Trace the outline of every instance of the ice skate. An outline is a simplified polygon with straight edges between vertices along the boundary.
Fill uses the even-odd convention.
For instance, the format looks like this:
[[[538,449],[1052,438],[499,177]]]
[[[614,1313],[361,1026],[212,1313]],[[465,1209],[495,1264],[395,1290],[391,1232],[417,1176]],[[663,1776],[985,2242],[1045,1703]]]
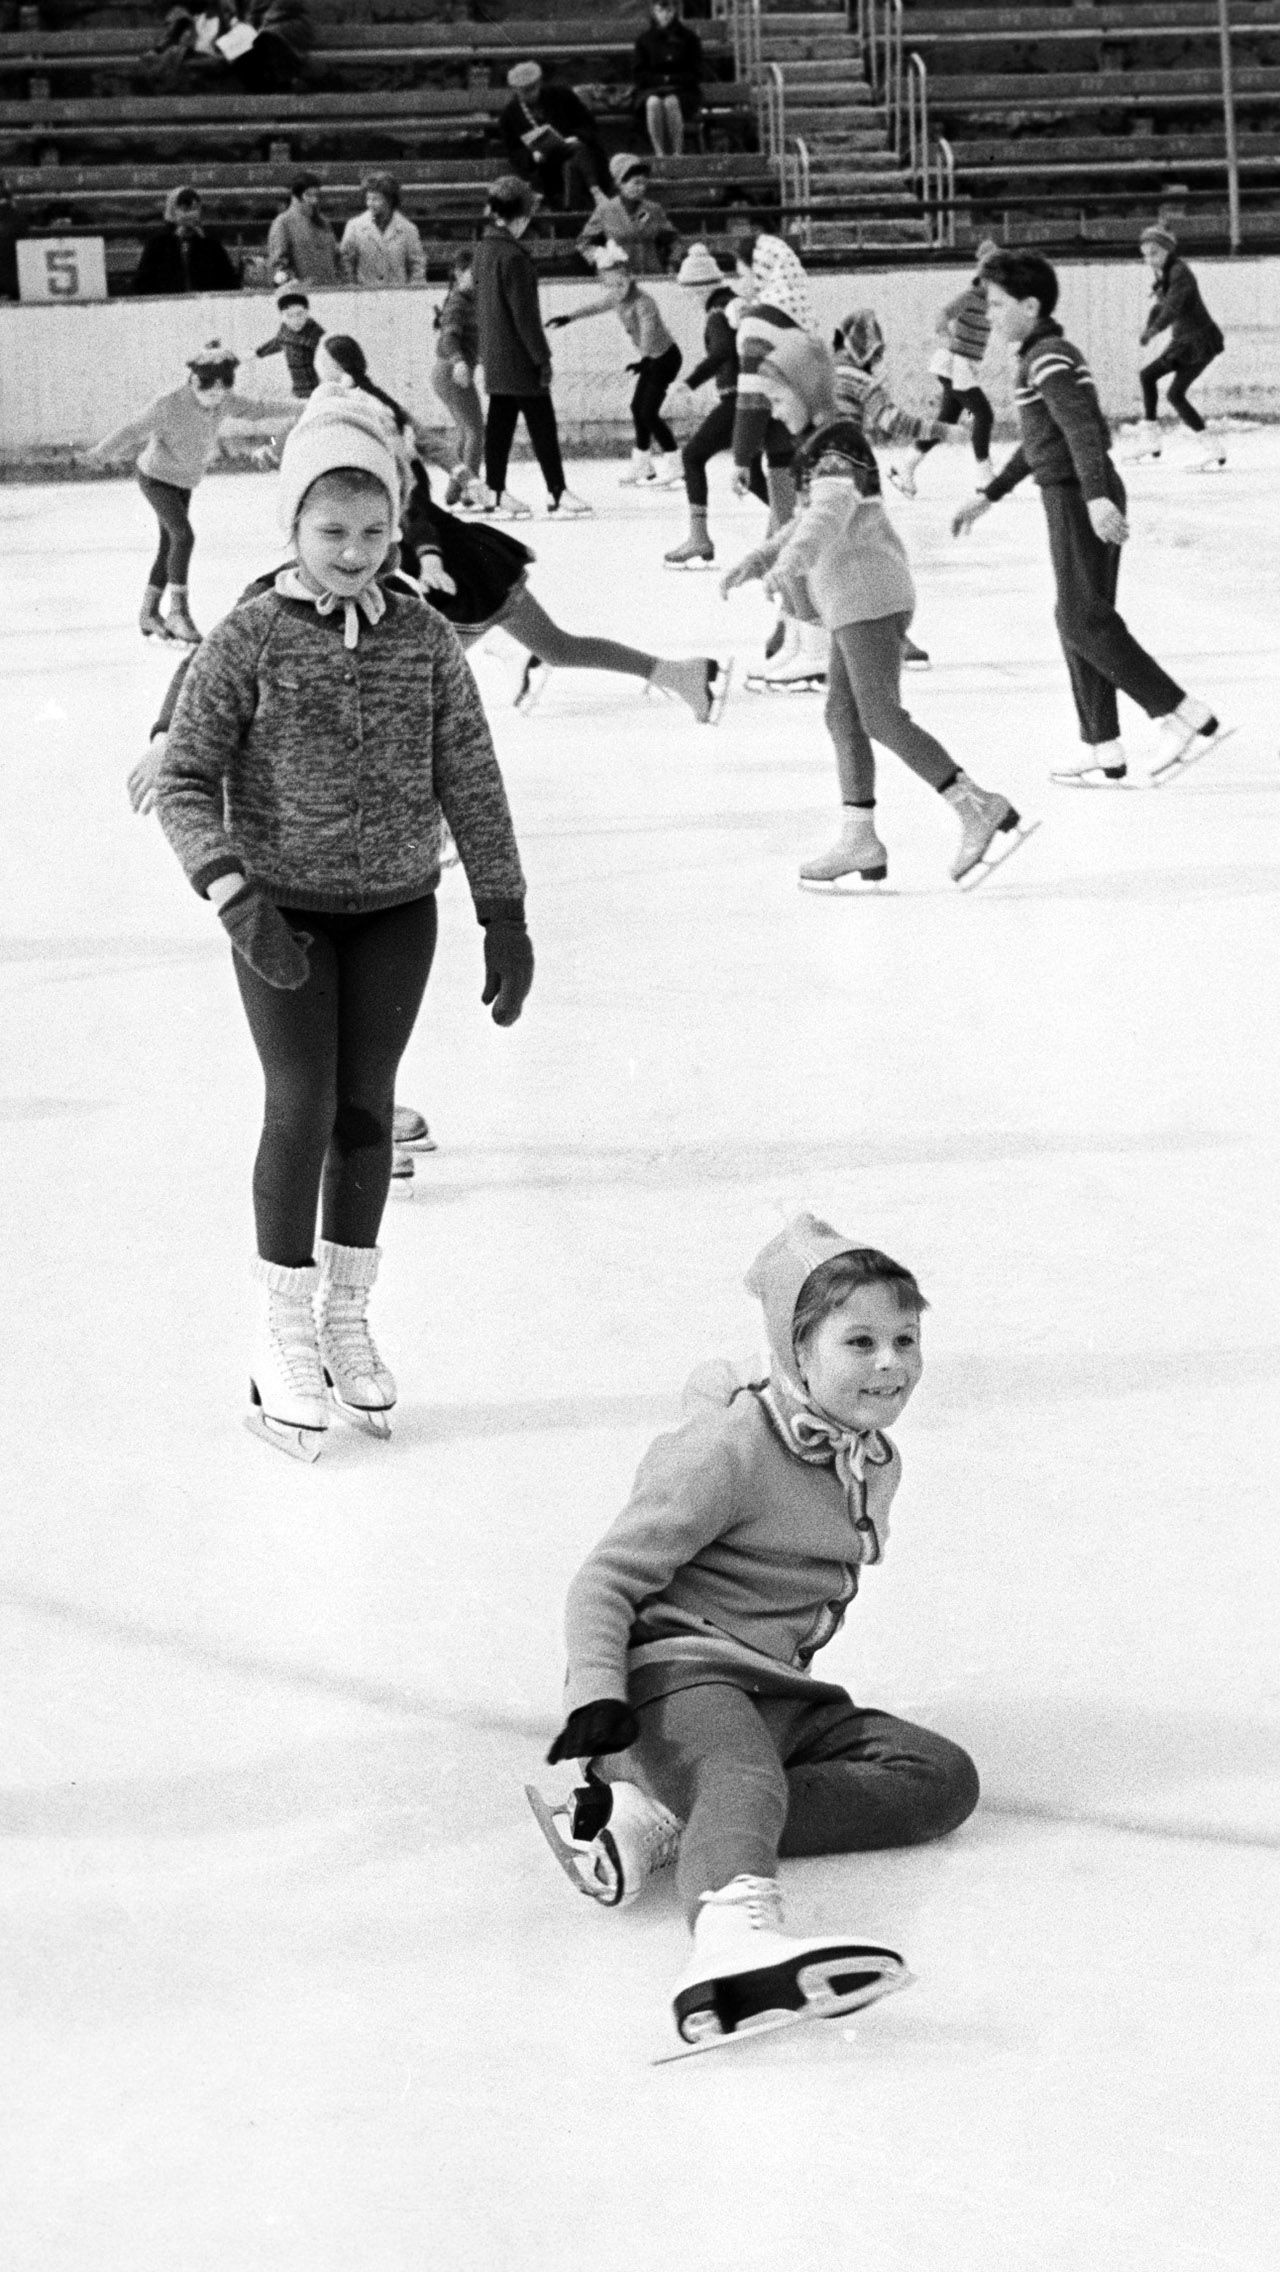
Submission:
[[[190,615],[187,602],[187,590],[185,586],[169,585],[168,590],[169,605],[164,620],[164,631],[167,638],[184,644],[195,645],[201,643],[202,637]]]
[[[345,1247],[322,1239],[320,1275],[316,1304],[319,1352],[324,1375],[337,1409],[382,1439],[390,1436],[389,1412],[396,1402],[396,1385],[372,1341],[365,1314],[369,1294],[376,1277],[380,1250],[376,1247]]]
[[[251,1409],[244,1422],[251,1431],[296,1459],[311,1463],[318,1457],[329,1419],[312,1303],[319,1275],[315,1265],[293,1268],[255,1258],[251,1269],[257,1298],[250,1381]]]
[[[660,659],[654,666],[647,683],[651,689],[671,694],[684,701],[700,724],[714,725],[719,723],[730,688],[732,665],[711,656],[685,659]]]
[[[1213,473],[1225,470],[1227,463],[1227,452],[1225,443],[1218,442],[1210,444],[1204,456],[1196,460],[1187,470],[1196,473]]]
[[[1159,460],[1162,454],[1162,440],[1159,422],[1144,419],[1137,422],[1134,428],[1131,441],[1125,453],[1125,462],[1135,463]]]
[[[1115,740],[1099,745],[1084,745],[1077,760],[1051,769],[1050,780],[1062,785],[1095,788],[1115,787],[1125,782],[1127,775],[1127,757],[1122,741]]]
[[[1152,783],[1159,782],[1198,760],[1220,739],[1225,738],[1218,719],[1203,702],[1188,696],[1171,712],[1157,721],[1164,745],[1160,755],[1149,771]]]
[[[659,452],[652,462],[651,477],[654,487],[666,489],[683,486],[684,475],[681,452],[677,449],[669,452]]]
[[[777,1880],[740,1874],[721,1890],[703,1895],[694,1929],[694,1947],[672,1995],[677,2032],[689,2046],[709,2048],[750,2032],[757,2026],[837,2016],[853,2011],[909,1983],[910,1977],[898,1952],[837,1934],[799,1939],[786,1934]]]
[[[533,654],[529,654],[525,661],[517,690],[513,700],[513,706],[517,712],[527,716],[535,709],[552,676],[552,667]]]
[[[498,521],[521,521],[533,518],[532,508],[511,492],[506,490],[496,494],[486,489],[476,509],[480,514]]]
[[[393,1115],[393,1141],[396,1147],[412,1152],[431,1152],[437,1149],[436,1141],[431,1135],[428,1124],[423,1116],[413,1108],[396,1106]]]
[[[394,1146],[393,1151],[391,1173],[392,1181],[404,1184],[413,1181],[416,1173],[414,1155],[404,1147]]]
[[[760,669],[747,675],[745,685],[750,692],[785,695],[807,693],[826,689],[829,635],[820,625],[804,624],[788,617],[782,647]]]
[[[976,461],[974,470],[975,476],[974,489],[981,493],[985,492],[986,486],[994,478],[994,469],[989,459]]]
[[[1036,824],[1024,827],[1016,809],[1000,794],[983,791],[962,772],[954,784],[944,792],[944,798],[960,818],[962,831],[961,843],[950,872],[953,880],[962,884],[974,871],[1002,864],[1002,859],[990,859],[990,849],[997,835],[1021,831],[1002,857],[1008,857]]]
[[[706,508],[691,505],[689,533],[685,540],[664,555],[664,565],[673,569],[693,570],[710,568],[715,562],[715,549],[708,532],[708,516]]]
[[[549,498],[546,509],[549,516],[565,520],[593,516],[594,509],[590,503],[579,495],[566,488],[557,498]]]
[[[577,1788],[566,1803],[552,1808],[535,1787],[526,1785],[526,1794],[539,1825],[562,1868],[581,1893],[605,1906],[625,1907],[636,1900],[652,1876],[675,1862],[683,1825],[671,1811],[630,1782],[607,1784],[590,1775],[587,1783]]]
[[[628,465],[619,477],[619,486],[632,486],[651,485],[656,478],[650,451],[646,449],[632,448]]]
[[[931,667],[929,654],[911,639],[909,635],[904,635],[902,647],[902,663],[904,668],[913,669],[927,669]]]
[[[888,476],[891,483],[900,494],[910,500],[914,500],[918,494],[915,480],[915,465],[907,459],[888,468]]]
[[[834,889],[843,879],[856,879],[870,885],[880,885],[888,874],[887,850],[876,834],[872,812],[865,807],[847,807],[844,813],[840,837],[828,851],[803,863],[799,871],[800,883],[807,888]]]
[[[168,634],[166,623],[160,612],[160,602],[163,595],[161,587],[149,585],[146,589],[139,617],[139,629],[144,637],[166,638]]]

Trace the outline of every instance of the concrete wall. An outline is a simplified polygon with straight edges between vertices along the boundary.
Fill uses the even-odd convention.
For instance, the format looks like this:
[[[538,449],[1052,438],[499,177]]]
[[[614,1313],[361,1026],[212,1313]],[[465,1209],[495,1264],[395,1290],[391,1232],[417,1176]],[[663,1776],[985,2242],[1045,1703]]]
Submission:
[[[154,394],[183,380],[185,356],[215,335],[247,360],[242,379],[251,391],[278,392],[288,387],[282,358],[254,362],[253,349],[276,328],[271,296],[244,294],[202,299],[128,300],[71,307],[0,307],[0,461],[26,463],[90,442],[130,416]],[[1228,337],[1227,351],[1201,382],[1197,397],[1207,411],[1280,417],[1280,258],[1196,262],[1205,297]],[[874,305],[889,337],[890,376],[904,402],[924,401],[931,390],[925,373],[937,308],[959,287],[965,271],[864,269],[812,278],[813,296],[826,327],[856,305]],[[1148,297],[1147,274],[1136,257],[1123,263],[1062,266],[1062,313],[1068,329],[1089,353],[1106,411],[1116,417],[1136,412],[1136,343]],[[313,306],[321,323],[359,336],[375,375],[429,423],[444,422],[429,386],[433,314],[443,293],[430,291],[320,293]],[[623,434],[630,382],[623,369],[632,349],[612,315],[554,335],[557,409],[569,445],[605,447]],[[689,364],[701,348],[701,298],[661,280],[653,287]],[[596,288],[586,281],[549,283],[543,290],[544,315],[581,304]],[[987,386],[1000,408],[1007,410],[1010,396],[1005,359],[997,349],[988,357]]]

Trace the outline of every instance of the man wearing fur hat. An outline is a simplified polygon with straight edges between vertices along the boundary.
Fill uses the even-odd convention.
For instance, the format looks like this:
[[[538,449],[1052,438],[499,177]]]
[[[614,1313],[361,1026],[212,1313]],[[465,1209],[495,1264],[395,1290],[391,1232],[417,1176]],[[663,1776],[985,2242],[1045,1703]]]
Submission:
[[[664,208],[648,195],[652,162],[634,153],[620,153],[608,162],[615,194],[598,201],[596,210],[578,237],[579,248],[590,259],[598,248],[612,241],[626,254],[633,275],[666,273],[678,246],[678,234]]]
[[[592,113],[573,89],[545,81],[540,65],[530,60],[515,64],[506,75],[513,97],[497,119],[510,171],[532,186],[546,204],[568,210],[606,192],[608,179],[606,154]]]
[[[1161,453],[1157,391],[1160,380],[1171,378],[1166,401],[1183,424],[1195,435],[1205,432],[1205,419],[1187,397],[1189,388],[1225,348],[1224,336],[1205,306],[1190,265],[1178,254],[1175,233],[1158,223],[1142,231],[1140,252],[1152,275],[1152,304],[1139,341],[1144,347],[1166,330],[1170,335],[1163,350],[1139,370],[1139,379],[1144,403],[1138,457],[1158,458]],[[1219,441],[1195,470],[1215,470],[1226,464],[1226,447]]]

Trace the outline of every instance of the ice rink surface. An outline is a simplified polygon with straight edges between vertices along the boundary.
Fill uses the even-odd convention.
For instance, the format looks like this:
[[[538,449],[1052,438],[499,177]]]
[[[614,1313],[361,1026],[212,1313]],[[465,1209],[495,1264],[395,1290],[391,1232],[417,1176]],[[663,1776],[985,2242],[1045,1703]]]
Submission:
[[[5,1607],[5,2272],[778,2272],[1260,2272],[1276,2263],[1278,1723],[1275,1644],[1279,435],[1238,436],[1223,478],[1136,468],[1121,603],[1135,631],[1239,732],[1161,794],[1055,791],[1047,769],[1076,746],[1037,499],[1023,491],[957,546],[946,523],[970,476],[962,450],[929,459],[916,506],[889,501],[914,555],[931,675],[910,678],[908,703],[975,775],[1044,820],[1016,861],[971,897],[949,885],[955,819],[890,757],[880,768],[893,897],[828,901],[797,889],[797,861],[830,841],[837,807],[820,701],[732,697],[718,732],[621,680],[559,674],[527,721],[509,707],[520,657],[499,635],[475,656],[517,818],[539,974],[520,1026],[500,1033],[480,1007],[481,943],[460,873],[444,880],[440,955],[400,1086],[441,1142],[388,1212],[374,1323],[401,1385],[390,1446],[335,1428],[316,1468],[295,1467],[242,1429],[258,1073],[218,924],[123,790],[175,656],[136,637],[149,517],[130,483],[0,489],[8,588],[0,637],[5,744]],[[902,1948],[918,1984],[868,2013],[657,2069],[685,1935],[666,1881],[622,1917],[578,1899],[545,1852],[521,1796],[558,1721],[563,1590],[700,1361],[760,1345],[741,1275],[758,1246],[801,1204],[912,1265],[930,1297],[924,1384],[895,1433],[906,1463],[890,1550],[818,1669],[973,1750],[984,1804],[952,1841],[914,1852],[785,1866],[794,1924],[843,1926]],[[562,620],[675,652],[757,653],[768,610],[659,563],[684,526],[680,500],[618,491],[616,465],[573,469],[598,519],[532,527],[535,592]],[[270,477],[212,480],[195,499],[194,613],[206,627],[278,553]],[[712,519],[726,565],[759,531],[758,509],[729,503],[721,462]]]

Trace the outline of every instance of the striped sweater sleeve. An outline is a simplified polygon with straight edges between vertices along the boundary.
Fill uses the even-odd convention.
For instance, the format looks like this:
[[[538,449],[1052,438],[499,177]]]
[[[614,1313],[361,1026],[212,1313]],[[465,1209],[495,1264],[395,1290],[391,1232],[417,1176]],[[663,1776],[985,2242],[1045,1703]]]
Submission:
[[[1085,501],[1108,497],[1110,464],[1105,426],[1086,369],[1064,351],[1058,342],[1050,340],[1029,362],[1027,376],[1065,440]]]
[[[456,635],[449,631],[434,657],[433,709],[437,724],[432,763],[434,790],[455,842],[480,920],[490,907],[515,912],[523,905],[525,883],[505,788],[476,684]]]

